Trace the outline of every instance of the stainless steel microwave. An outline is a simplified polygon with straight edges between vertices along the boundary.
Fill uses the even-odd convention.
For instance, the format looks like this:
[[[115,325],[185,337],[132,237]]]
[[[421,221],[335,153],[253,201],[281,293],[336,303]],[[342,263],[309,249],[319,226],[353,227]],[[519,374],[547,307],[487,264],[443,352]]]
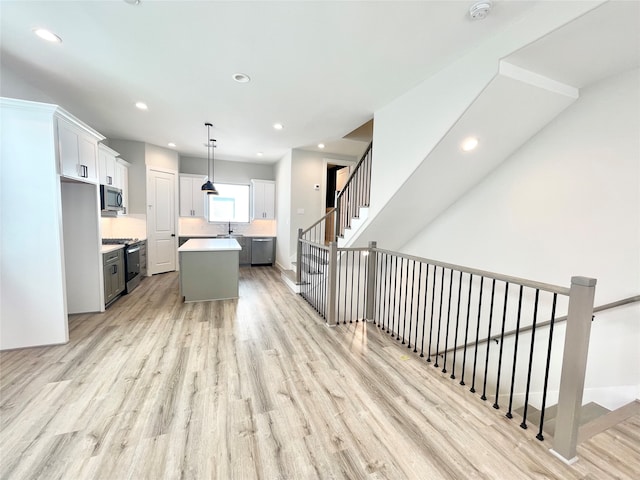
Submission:
[[[102,211],[123,211],[123,202],[122,193],[121,189],[112,186],[106,185],[100,185],[100,189],[101,207]]]

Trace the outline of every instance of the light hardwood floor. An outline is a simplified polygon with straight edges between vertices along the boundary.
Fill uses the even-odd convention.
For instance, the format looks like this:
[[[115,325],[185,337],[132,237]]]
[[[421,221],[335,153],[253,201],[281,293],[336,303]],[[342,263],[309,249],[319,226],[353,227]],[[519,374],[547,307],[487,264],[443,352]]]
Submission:
[[[549,443],[536,441],[532,430],[525,431],[463,388],[459,387],[369,324],[361,323],[328,329],[309,306],[282,283],[276,270],[269,268],[242,268],[239,300],[183,304],[178,296],[178,275],[173,273],[146,278],[134,293],[117,301],[106,313],[71,317],[69,344],[1,353],[0,444],[0,476],[4,479],[307,479],[318,478],[355,479],[578,479],[637,478],[640,470],[640,415],[633,416],[617,427],[597,434],[579,448],[580,461],[569,467],[548,453]]]

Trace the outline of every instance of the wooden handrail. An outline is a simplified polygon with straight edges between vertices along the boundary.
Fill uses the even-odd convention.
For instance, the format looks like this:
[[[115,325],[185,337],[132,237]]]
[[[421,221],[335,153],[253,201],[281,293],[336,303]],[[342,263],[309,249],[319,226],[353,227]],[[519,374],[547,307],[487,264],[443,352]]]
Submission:
[[[335,212],[335,208],[332,208],[322,217],[314,223],[309,227],[301,232],[301,236],[307,233],[312,229],[323,221],[329,216]]]
[[[570,289],[566,287],[559,286],[501,274],[462,266],[400,253],[377,248],[373,251],[433,265],[448,269],[485,277],[514,284],[522,285],[528,287],[562,295],[568,296]]]
[[[460,349],[485,343],[488,341],[494,341],[498,344],[501,337],[503,339],[518,333],[523,333],[533,330],[533,326],[529,325],[518,330],[511,330],[502,334],[489,337],[476,341],[471,342],[464,345],[457,346],[446,350],[442,353],[443,355]],[[640,295],[637,295],[599,306],[593,308],[593,312],[596,313],[615,308],[640,301]],[[542,322],[536,324],[536,328],[542,328],[551,325],[551,320]],[[567,320],[567,316],[563,316],[555,319],[554,321],[556,324]]]
[[[367,148],[361,158],[358,162],[349,176],[342,190],[338,193],[337,198],[340,198],[349,186],[352,180],[362,164],[363,164],[369,153],[372,148],[372,142],[370,142]]]

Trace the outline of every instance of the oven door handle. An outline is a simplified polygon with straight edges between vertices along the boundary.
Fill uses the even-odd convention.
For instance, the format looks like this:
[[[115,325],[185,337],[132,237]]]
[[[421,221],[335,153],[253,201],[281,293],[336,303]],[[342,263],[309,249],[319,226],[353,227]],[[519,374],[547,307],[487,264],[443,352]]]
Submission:
[[[140,250],[140,248],[138,245],[137,247],[129,248],[126,251],[127,254],[132,253],[134,253]]]

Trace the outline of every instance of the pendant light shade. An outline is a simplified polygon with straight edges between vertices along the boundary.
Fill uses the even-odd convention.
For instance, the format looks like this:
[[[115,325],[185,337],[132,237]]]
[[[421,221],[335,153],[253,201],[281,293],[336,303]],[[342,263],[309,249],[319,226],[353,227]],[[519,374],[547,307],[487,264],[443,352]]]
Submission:
[[[214,158],[212,154],[210,157],[210,152],[212,148],[215,148],[215,139],[211,139],[210,133],[211,123],[204,123],[207,128],[207,150],[208,172],[208,178],[206,182],[202,185],[201,190],[206,192],[210,195],[218,195],[219,193],[216,189],[213,183],[214,177]]]

